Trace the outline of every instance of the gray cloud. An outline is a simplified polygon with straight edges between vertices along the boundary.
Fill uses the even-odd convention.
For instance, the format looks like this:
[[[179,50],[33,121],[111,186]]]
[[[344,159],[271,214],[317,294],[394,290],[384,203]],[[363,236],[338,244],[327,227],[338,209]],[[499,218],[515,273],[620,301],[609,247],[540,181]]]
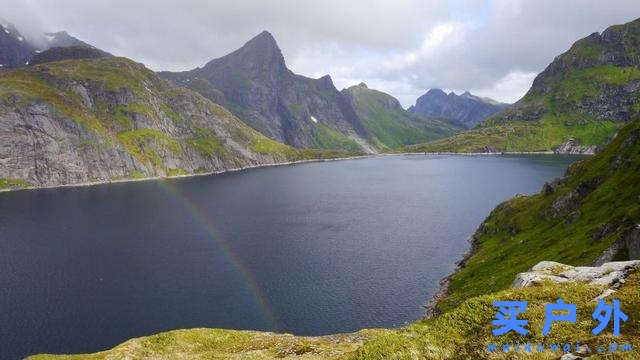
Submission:
[[[3,15],[30,33],[42,30],[66,30],[77,37],[115,54],[126,56],[146,64],[154,70],[181,70],[193,68],[233,50],[261,31],[267,29],[276,37],[290,67],[296,72],[315,77],[330,73],[339,88],[363,81],[398,97],[406,107],[428,88],[437,87],[458,91],[466,90],[512,102],[523,95],[535,75],[575,40],[613,24],[629,21],[640,15],[640,4],[637,0],[603,1],[599,0],[551,1],[504,0],[486,1],[477,0],[444,2],[435,0],[365,1],[313,1],[283,0],[267,1],[143,0],[84,1],[80,0],[27,0],[20,2],[0,0]]]

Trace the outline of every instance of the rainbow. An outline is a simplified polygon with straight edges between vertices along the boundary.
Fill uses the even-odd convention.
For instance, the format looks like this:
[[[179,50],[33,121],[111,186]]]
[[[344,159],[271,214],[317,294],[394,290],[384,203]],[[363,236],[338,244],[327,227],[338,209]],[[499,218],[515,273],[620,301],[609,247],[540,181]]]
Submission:
[[[202,228],[210,238],[213,241],[220,246],[225,256],[230,262],[235,269],[242,277],[245,281],[247,288],[252,295],[255,302],[265,316],[269,324],[271,331],[277,331],[279,328],[274,314],[261,288],[257,283],[248,269],[242,262],[239,256],[235,254],[232,248],[218,233],[208,219],[207,215],[195,203],[182,193],[178,186],[163,178],[159,183],[163,189],[167,191],[169,194],[178,198],[194,219]]]

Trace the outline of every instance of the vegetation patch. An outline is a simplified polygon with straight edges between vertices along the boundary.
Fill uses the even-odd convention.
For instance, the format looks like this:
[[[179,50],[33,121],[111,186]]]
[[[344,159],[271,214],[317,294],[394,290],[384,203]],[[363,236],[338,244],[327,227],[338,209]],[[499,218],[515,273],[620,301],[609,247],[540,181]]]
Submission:
[[[161,131],[152,129],[139,129],[137,130],[122,132],[118,134],[118,138],[128,152],[139,161],[146,164],[150,164],[157,168],[165,168],[165,167],[160,155],[168,151],[177,156],[181,153],[181,148],[179,142],[171,137],[167,134]]]
[[[22,179],[6,178],[0,178],[0,190],[11,189],[19,189],[31,187],[34,186],[30,183]]]
[[[318,148],[338,150],[355,151],[359,151],[360,147],[356,141],[333,129],[323,124],[317,123],[314,127],[313,135]]]

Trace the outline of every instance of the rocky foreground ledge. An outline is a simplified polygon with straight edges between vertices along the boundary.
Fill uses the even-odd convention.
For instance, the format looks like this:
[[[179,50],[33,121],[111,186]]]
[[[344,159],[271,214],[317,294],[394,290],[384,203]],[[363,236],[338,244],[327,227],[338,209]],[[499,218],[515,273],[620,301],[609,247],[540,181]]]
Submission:
[[[513,284],[513,288],[521,288],[540,284],[545,281],[550,281],[554,283],[558,283],[579,282],[599,286],[606,286],[607,290],[603,293],[603,297],[613,294],[617,288],[624,284],[628,276],[640,268],[640,260],[613,262],[606,263],[600,266],[590,267],[575,267],[551,261],[543,261],[532,267],[530,271],[518,274]]]

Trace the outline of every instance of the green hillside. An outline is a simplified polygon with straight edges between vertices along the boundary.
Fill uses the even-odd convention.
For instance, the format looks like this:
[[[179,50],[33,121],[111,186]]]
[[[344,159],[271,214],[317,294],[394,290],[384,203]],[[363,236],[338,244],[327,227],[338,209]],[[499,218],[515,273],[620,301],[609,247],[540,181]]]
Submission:
[[[382,149],[394,149],[407,145],[414,144],[450,136],[464,129],[463,125],[448,120],[412,114],[403,109],[398,100],[387,94],[376,90],[370,89],[364,84],[359,84],[342,91],[349,96],[358,116],[362,121],[365,127],[371,134],[374,139],[372,142]]]
[[[452,310],[467,298],[508,288],[516,274],[525,271],[540,261],[549,260],[572,265],[586,265],[591,263],[615,243],[623,241],[636,229],[640,219],[640,121],[636,120],[621,130],[615,140],[600,153],[592,158],[575,163],[568,169],[566,178],[546,185],[541,193],[533,196],[518,196],[498,206],[483,223],[473,237],[473,255],[466,260],[463,267],[450,279],[449,294],[437,305],[440,311]],[[624,243],[612,257],[617,260],[626,260],[629,256],[629,244]]]

